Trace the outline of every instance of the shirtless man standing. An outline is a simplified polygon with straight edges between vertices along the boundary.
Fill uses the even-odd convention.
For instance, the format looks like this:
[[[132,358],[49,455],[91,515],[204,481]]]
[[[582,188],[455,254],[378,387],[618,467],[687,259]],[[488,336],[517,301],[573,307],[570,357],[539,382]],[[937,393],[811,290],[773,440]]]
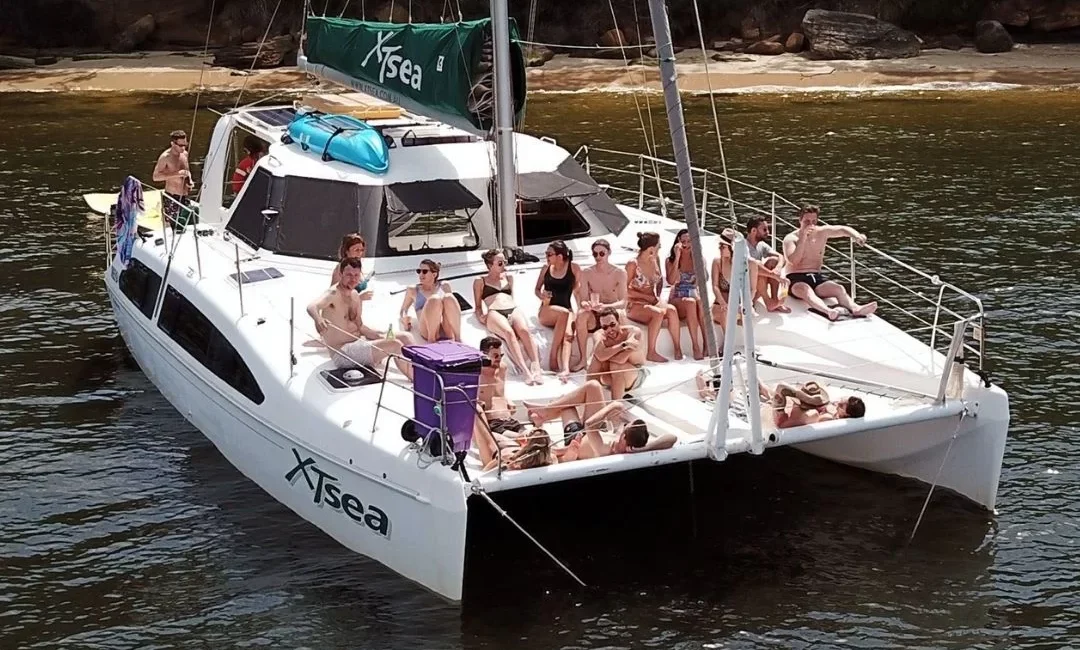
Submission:
[[[783,247],[788,267],[787,278],[790,282],[790,293],[808,303],[811,308],[824,314],[833,322],[841,315],[836,309],[826,305],[822,298],[836,298],[839,304],[858,317],[871,315],[877,309],[877,302],[871,302],[861,306],[855,303],[841,284],[830,280],[822,271],[825,249],[828,239],[847,236],[860,245],[865,245],[866,237],[851,227],[843,226],[818,226],[819,207],[808,204],[800,210],[798,229],[785,237]]]
[[[177,225],[183,209],[190,204],[188,195],[193,186],[193,182],[190,172],[187,148],[188,142],[186,133],[182,130],[176,130],[170,133],[170,147],[159,156],[152,177],[154,182],[165,182],[164,195],[162,199],[162,211],[173,225]]]
[[[378,369],[390,354],[400,355],[403,343],[409,343],[407,335],[400,333],[396,339],[385,339],[378,332],[363,324],[361,316],[361,299],[355,288],[361,277],[361,261],[357,258],[346,258],[340,262],[341,279],[307,307],[307,312],[312,318],[324,344],[329,348],[334,365],[339,368],[361,365]],[[412,367],[399,356],[394,356],[394,363],[407,378],[412,379]]]
[[[638,328],[621,324],[618,312],[613,307],[605,307],[599,314],[600,330],[594,336],[594,350],[592,359],[587,371],[587,379],[595,379],[611,388],[612,399],[622,399],[637,380],[639,370],[645,361],[645,353]]]
[[[605,239],[598,239],[592,245],[592,254],[596,265],[583,270],[579,283],[580,295],[577,296],[580,309],[577,316],[576,325],[579,360],[570,368],[573,373],[585,368],[587,361],[587,333],[592,333],[599,329],[599,313],[606,308],[613,308],[621,312],[626,307],[627,291],[626,273],[624,269],[610,263],[611,246]]]

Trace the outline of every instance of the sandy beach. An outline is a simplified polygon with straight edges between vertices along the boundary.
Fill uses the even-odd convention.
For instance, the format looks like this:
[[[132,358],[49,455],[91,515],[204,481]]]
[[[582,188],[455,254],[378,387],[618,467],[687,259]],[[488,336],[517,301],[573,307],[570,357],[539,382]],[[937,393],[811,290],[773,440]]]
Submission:
[[[981,54],[973,50],[927,50],[917,58],[869,61],[815,61],[793,54],[770,56],[711,52],[707,61],[698,50],[688,50],[677,56],[681,89],[690,92],[720,91],[727,92],[775,92],[827,90],[896,90],[924,86],[961,89],[991,87],[995,84],[1024,87],[1054,87],[1080,85],[1080,44],[1018,45],[1014,51],[1002,54]],[[122,57],[81,60],[62,59],[55,64],[25,69],[0,71],[0,92],[189,92],[201,88],[211,91],[285,91],[310,89],[312,83],[292,67],[247,72],[213,67],[201,55],[187,53],[152,52]],[[529,90],[545,92],[619,92],[644,87],[660,90],[656,65],[626,65],[623,61],[582,58],[559,55],[541,67],[528,69]]]

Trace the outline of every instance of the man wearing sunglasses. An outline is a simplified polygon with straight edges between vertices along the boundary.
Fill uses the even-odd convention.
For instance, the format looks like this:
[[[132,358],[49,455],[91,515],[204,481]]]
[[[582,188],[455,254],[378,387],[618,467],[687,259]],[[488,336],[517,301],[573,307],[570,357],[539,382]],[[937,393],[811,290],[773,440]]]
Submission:
[[[587,371],[587,379],[594,379],[609,387],[614,400],[623,399],[628,391],[634,389],[640,383],[642,368],[645,361],[645,351],[642,345],[640,330],[636,327],[622,324],[618,311],[612,307],[605,307],[599,313],[600,330],[594,336],[594,349],[592,359]]]
[[[170,147],[159,156],[152,175],[153,181],[165,183],[162,199],[162,211],[173,225],[178,225],[182,212],[190,213],[186,208],[189,204],[188,194],[193,187],[189,166],[187,134],[182,130],[176,130],[170,133]]]
[[[589,337],[585,336],[585,332],[594,333],[600,328],[598,313],[607,308],[613,308],[618,312],[626,308],[627,286],[626,273],[624,269],[610,263],[611,247],[605,239],[597,239],[592,246],[592,255],[596,265],[583,270],[579,282],[579,290],[578,301],[580,308],[577,315],[576,323],[579,360],[571,367],[571,371],[576,372],[586,367],[587,360],[587,345]]]

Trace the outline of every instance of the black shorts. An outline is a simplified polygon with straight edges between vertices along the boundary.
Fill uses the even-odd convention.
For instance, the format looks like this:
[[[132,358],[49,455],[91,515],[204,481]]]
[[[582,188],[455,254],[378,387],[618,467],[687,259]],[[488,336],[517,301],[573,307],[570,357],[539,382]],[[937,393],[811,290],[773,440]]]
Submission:
[[[829,281],[828,277],[824,273],[818,272],[797,272],[795,273],[790,273],[786,276],[789,281],[791,286],[801,283],[806,284],[812,291],[822,284]]]
[[[504,434],[508,432],[515,433],[520,433],[524,430],[525,425],[517,420],[512,418],[493,418],[488,421],[489,428],[493,433]]]
[[[584,431],[584,425],[580,422],[569,422],[564,427],[564,443],[569,444],[576,438],[580,437]]]

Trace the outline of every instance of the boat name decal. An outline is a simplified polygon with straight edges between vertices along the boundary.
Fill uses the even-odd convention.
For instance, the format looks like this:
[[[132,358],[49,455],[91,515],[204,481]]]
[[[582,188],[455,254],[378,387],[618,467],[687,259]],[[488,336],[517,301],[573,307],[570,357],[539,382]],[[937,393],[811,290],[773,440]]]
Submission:
[[[358,497],[341,489],[337,478],[319,468],[312,457],[303,458],[295,448],[292,450],[297,464],[285,474],[286,481],[294,485],[298,478],[302,477],[313,494],[313,502],[320,507],[324,504],[346,515],[355,522],[366,527],[375,533],[388,538],[390,531],[390,519],[380,508],[370,504],[365,507]]]
[[[404,47],[400,45],[389,46],[385,44],[398,33],[396,32],[377,32],[375,44],[362,61],[361,67],[366,67],[374,54],[379,65],[379,83],[385,83],[387,78],[399,80],[401,84],[408,86],[417,91],[421,90],[423,73],[422,66],[396,52]]]

